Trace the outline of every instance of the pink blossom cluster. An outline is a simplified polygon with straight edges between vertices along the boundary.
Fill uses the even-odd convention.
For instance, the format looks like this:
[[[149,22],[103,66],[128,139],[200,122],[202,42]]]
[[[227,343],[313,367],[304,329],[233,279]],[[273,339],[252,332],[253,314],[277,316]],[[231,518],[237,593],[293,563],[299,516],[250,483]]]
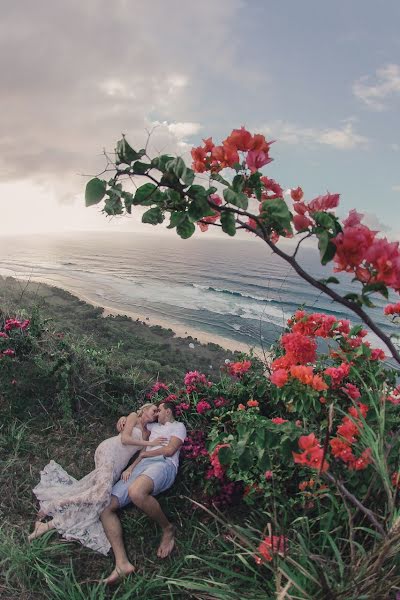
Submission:
[[[343,231],[336,236],[333,240],[336,246],[335,263],[335,272],[344,271],[353,273],[358,280],[365,284],[380,283],[400,293],[400,255],[399,242],[390,242],[385,238],[376,237],[377,231],[373,231],[361,222],[363,215],[351,210],[347,219],[343,223]]]
[[[315,225],[313,218],[314,213],[322,211],[326,211],[337,207],[339,203],[340,194],[332,194],[328,193],[323,196],[318,196],[307,204],[302,201],[303,194],[301,188],[297,188],[297,190],[292,190],[291,196],[294,201],[293,208],[296,213],[293,218],[294,227],[298,232],[307,230]],[[300,190],[301,194],[297,191]]]
[[[191,432],[187,437],[182,447],[183,456],[189,459],[196,459],[201,456],[209,456],[205,446],[205,435],[203,431],[196,430]]]
[[[189,393],[197,391],[198,386],[204,387],[202,386],[210,387],[212,384],[212,382],[208,381],[206,375],[202,374],[197,371],[192,371],[185,374],[184,383],[186,387],[186,392]]]
[[[211,406],[210,403],[203,399],[199,401],[196,406],[196,410],[198,414],[203,414],[211,410]]]
[[[22,321],[19,320],[15,318],[10,318],[5,321],[4,330],[6,332],[19,328],[19,329],[24,330],[30,325],[30,320],[26,319]]]
[[[169,388],[166,384],[159,381],[157,381],[152,387],[147,395],[148,398],[152,398],[154,396],[162,390],[166,392],[169,392]]]

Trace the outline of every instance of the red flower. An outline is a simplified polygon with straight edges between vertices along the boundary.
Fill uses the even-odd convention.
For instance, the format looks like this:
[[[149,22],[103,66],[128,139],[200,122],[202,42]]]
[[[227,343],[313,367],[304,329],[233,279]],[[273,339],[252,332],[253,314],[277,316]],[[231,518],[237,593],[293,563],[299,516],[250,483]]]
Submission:
[[[259,406],[259,402],[255,400],[251,399],[249,401],[248,399],[247,406],[250,407],[257,407]]]
[[[287,383],[288,379],[288,374],[286,370],[284,369],[278,369],[272,373],[270,377],[270,381],[275,385],[278,387],[282,387]]]
[[[259,545],[257,549],[259,556],[255,556],[255,562],[259,565],[266,561],[270,562],[273,558],[272,554],[277,553],[281,555],[285,555],[287,543],[287,538],[283,536],[266,536]]]
[[[271,422],[275,424],[282,424],[288,422],[288,420],[280,417],[276,417],[271,419]]]
[[[250,150],[247,155],[247,160],[246,158],[247,165],[251,172],[254,173],[265,165],[271,162],[273,160],[268,155],[268,151],[266,152],[262,150]]]
[[[295,188],[297,189],[291,189],[291,192],[290,192],[292,200],[296,202],[300,201],[303,197],[304,194],[302,188],[300,187]]]
[[[400,314],[400,301],[399,303],[393,304],[388,304],[384,309],[384,314],[387,315],[395,315]]]
[[[246,360],[244,361],[237,362],[235,363],[231,363],[228,368],[228,372],[232,375],[238,377],[239,377],[244,374],[250,369],[252,364],[250,360]]]
[[[251,133],[242,126],[241,129],[234,129],[228,137],[224,142],[224,144],[230,145],[234,147],[240,151],[247,151],[251,149],[253,140]]]
[[[302,464],[320,470],[324,472],[328,469],[329,465],[327,461],[323,460],[324,452],[317,439],[313,433],[306,436],[300,436],[298,443],[303,452],[301,454],[292,452],[295,463]]]

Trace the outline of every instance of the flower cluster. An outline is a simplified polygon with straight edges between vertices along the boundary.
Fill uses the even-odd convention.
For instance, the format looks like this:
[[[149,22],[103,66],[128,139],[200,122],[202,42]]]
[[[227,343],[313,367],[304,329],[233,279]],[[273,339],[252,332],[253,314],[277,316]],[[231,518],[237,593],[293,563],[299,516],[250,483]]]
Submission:
[[[292,453],[295,463],[301,464],[318,470],[324,472],[328,470],[329,466],[328,462],[324,458],[324,451],[314,433],[312,433],[306,436],[300,436],[298,442],[299,448],[304,451],[301,453]]]
[[[185,458],[192,459],[196,459],[202,456],[209,456],[205,446],[205,432],[197,430],[191,432],[186,438],[184,443],[182,447],[182,453]]]
[[[307,204],[302,201],[303,193],[300,187],[291,191],[291,196],[294,202],[293,209],[296,213],[293,218],[294,228],[299,232],[307,230],[315,225],[315,222],[313,218],[314,213],[330,210],[337,207],[339,203],[339,194],[327,194],[323,196],[319,196]]]
[[[400,293],[400,255],[399,242],[390,242],[385,238],[377,238],[377,231],[373,231],[361,222],[363,215],[351,210],[347,219],[343,221],[343,231],[332,240],[336,246],[336,253],[334,259],[336,272],[343,271],[353,273],[358,280],[365,284],[373,284],[380,283]]]
[[[30,319],[21,320],[14,318],[6,319],[3,327],[3,331],[0,331],[0,343],[2,343],[3,350],[0,346],[0,359],[4,357],[14,358],[16,355],[15,349],[6,346],[9,346],[13,331],[17,330],[21,332],[25,332],[28,328],[30,324]],[[5,343],[6,347],[3,347]]]
[[[257,554],[254,558],[256,564],[261,565],[264,561],[271,562],[273,559],[273,554],[277,554],[284,555],[287,551],[287,538],[282,535],[280,536],[268,536],[263,539],[259,545],[257,549]]]
[[[232,363],[230,363],[227,369],[230,375],[237,377],[240,377],[249,371],[251,367],[252,363],[248,360]]]
[[[331,451],[333,456],[342,460],[351,470],[364,470],[371,462],[371,448],[366,448],[357,459],[353,452],[352,447],[359,437],[363,424],[359,416],[365,419],[368,412],[368,406],[360,402],[355,406],[351,407],[348,411],[349,415],[344,417],[341,424],[337,429],[337,437],[330,440]]]
[[[218,444],[210,455],[210,459],[211,467],[207,475],[208,478],[215,477],[218,479],[224,479],[225,472],[219,460],[219,453],[220,449],[225,447],[229,447],[229,444]]]
[[[198,387],[209,387],[213,384],[207,380],[207,377],[203,374],[202,374],[197,371],[191,371],[186,374],[184,380],[184,384],[186,387],[186,393],[192,393],[193,391],[197,391]]]
[[[206,171],[217,172],[227,167],[233,167],[240,163],[240,159],[239,152],[243,153],[243,159],[249,170],[253,173],[273,160],[269,156],[269,151],[271,143],[267,142],[264,135],[260,134],[253,135],[243,127],[242,128],[233,130],[229,136],[223,141],[221,145],[215,145],[211,138],[204,139],[202,146],[196,147],[191,150],[192,159],[193,159],[192,167],[195,172],[202,173]]]

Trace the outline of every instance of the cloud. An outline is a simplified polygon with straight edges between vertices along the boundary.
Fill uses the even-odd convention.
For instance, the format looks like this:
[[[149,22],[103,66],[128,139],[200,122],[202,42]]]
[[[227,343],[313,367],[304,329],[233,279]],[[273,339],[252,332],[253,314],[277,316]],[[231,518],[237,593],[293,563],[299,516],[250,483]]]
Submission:
[[[384,110],[389,107],[386,101],[392,96],[400,95],[400,65],[396,64],[388,64],[376,70],[375,78],[364,76],[357,80],[353,85],[353,94],[366,105],[372,109],[380,111]],[[370,81],[375,79],[374,83]]]
[[[281,142],[289,144],[312,146],[324,145],[333,147],[340,150],[349,150],[360,147],[366,147],[369,142],[368,138],[356,132],[354,128],[352,120],[346,120],[341,127],[321,129],[310,127],[304,127],[291,123],[283,121],[276,121],[262,127],[263,132]]]
[[[227,77],[228,63],[235,65],[237,78],[241,76],[241,68],[236,60],[237,46],[231,33],[242,0],[204,0],[201,4],[189,2],[183,11],[180,0],[155,0],[151,3],[133,3],[126,0],[94,0],[53,3],[22,0],[4,7],[0,24],[0,73],[2,84],[0,104],[0,181],[30,181],[49,190],[59,200],[65,200],[82,191],[86,180],[80,174],[92,175],[100,172],[105,164],[102,149],[112,150],[121,133],[125,133],[133,146],[143,145],[146,140],[146,130],[153,128],[154,121],[163,124],[154,131],[151,140],[153,147],[180,154],[185,150],[188,138],[200,130],[199,116],[195,108],[202,90],[198,72],[206,72],[222,80]]]

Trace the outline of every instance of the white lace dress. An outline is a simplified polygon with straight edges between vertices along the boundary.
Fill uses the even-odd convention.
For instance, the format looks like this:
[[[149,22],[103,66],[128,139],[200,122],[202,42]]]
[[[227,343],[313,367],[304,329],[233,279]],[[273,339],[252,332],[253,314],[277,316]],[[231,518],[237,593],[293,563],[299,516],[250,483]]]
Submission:
[[[69,475],[59,464],[52,460],[41,472],[41,482],[32,490],[40,503],[40,508],[42,512],[53,517],[53,522],[56,529],[65,539],[78,541],[87,547],[105,555],[109,552],[110,546],[99,517],[103,509],[109,504],[112,486],[118,479],[132,456],[141,448],[134,445],[123,445],[120,434],[102,442],[96,449],[94,458],[95,464],[95,469],[79,481]],[[142,430],[138,427],[134,427],[132,431],[132,439],[142,440]]]

